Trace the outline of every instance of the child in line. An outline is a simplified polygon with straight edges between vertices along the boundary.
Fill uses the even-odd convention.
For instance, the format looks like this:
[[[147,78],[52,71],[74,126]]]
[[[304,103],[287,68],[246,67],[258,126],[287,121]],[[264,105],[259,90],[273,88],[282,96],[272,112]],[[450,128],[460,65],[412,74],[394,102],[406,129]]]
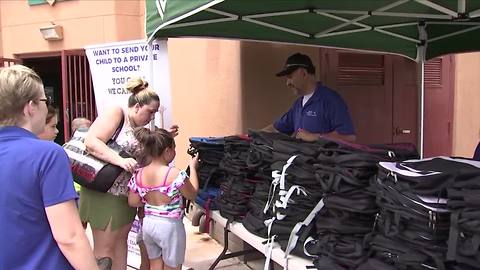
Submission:
[[[77,130],[86,131],[89,129],[92,123],[89,119],[82,117],[78,117],[74,119],[73,119],[71,123],[71,136],[73,136]],[[80,195],[81,186],[78,183],[74,182],[74,187],[76,192],[79,197]],[[87,222],[82,222],[82,225],[86,230],[87,226]],[[77,206],[78,204],[79,198],[78,200],[77,198]]]
[[[175,142],[171,134],[163,129],[152,131],[146,128],[140,128],[135,130],[134,134],[139,143],[140,149],[147,166],[136,170],[129,183],[130,192],[128,198],[129,205],[133,207],[140,207],[144,205],[145,216],[143,222],[143,238],[150,261],[150,269],[161,269],[166,270],[181,269],[185,257],[186,235],[182,219],[183,218],[182,195],[191,200],[195,199],[198,189],[198,179],[196,169],[198,162],[198,157],[193,158],[190,163],[190,178],[185,172],[173,167],[167,166],[175,159]]]
[[[59,132],[59,131],[57,127],[58,119],[58,110],[54,105],[50,104],[47,107],[46,125],[44,131],[36,136],[43,140],[54,141],[57,136]]]

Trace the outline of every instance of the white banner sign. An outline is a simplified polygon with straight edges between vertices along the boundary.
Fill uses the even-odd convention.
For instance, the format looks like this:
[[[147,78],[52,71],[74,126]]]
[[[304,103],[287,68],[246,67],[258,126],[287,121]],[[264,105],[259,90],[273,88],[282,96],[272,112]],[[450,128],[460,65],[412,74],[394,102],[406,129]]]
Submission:
[[[86,51],[92,75],[97,111],[99,115],[113,105],[118,105],[123,107],[127,107],[128,98],[131,94],[125,89],[125,85],[129,78],[136,77],[140,77],[144,78],[160,97],[161,105],[159,112],[155,116],[155,124],[160,127],[168,128],[172,123],[171,95],[170,88],[167,47],[167,42],[163,40],[154,40],[149,47],[145,40],[132,41],[86,46]]]
[[[137,243],[139,239],[139,238],[143,237],[138,235],[140,228],[141,225],[139,220],[137,216],[136,216],[131,229],[128,235],[127,246],[128,244],[128,249],[127,264],[132,267],[138,269],[140,268],[141,260],[140,249]]]
[[[118,105],[125,108],[127,107],[128,99],[131,94],[125,89],[125,85],[129,78],[136,77],[140,77],[144,78],[160,97],[161,106],[158,113],[155,116],[155,124],[159,127],[169,128],[172,123],[172,112],[168,62],[167,45],[166,41],[153,41],[150,48],[144,40],[95,45],[86,47],[86,52],[90,66],[92,76],[97,109],[98,115],[102,114],[105,110],[114,105]],[[140,265],[140,252],[136,240],[139,227],[138,219],[136,219],[128,236],[128,265],[138,269]]]

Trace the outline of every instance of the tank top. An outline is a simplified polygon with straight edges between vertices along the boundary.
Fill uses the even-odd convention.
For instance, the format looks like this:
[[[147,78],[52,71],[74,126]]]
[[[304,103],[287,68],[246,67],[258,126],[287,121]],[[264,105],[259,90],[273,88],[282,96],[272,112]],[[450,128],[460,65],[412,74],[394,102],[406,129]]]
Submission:
[[[134,136],[134,132],[129,120],[128,113],[125,109],[122,108],[123,113],[124,117],[124,123],[122,128],[115,142],[122,147],[122,149],[128,153],[133,157],[138,157],[138,142]],[[114,182],[112,186],[107,192],[113,195],[119,196],[120,195],[124,196],[128,196],[128,182],[132,175],[129,171],[123,171],[117,178]]]
[[[183,216],[183,206],[181,193],[179,189],[183,186],[188,176],[184,171],[180,172],[173,182],[167,185],[166,184],[171,167],[170,166],[163,180],[163,184],[158,186],[148,187],[143,185],[142,176],[143,168],[138,169],[134,174],[130,180],[128,186],[132,192],[138,193],[144,204],[145,202],[145,216],[154,216],[181,219]],[[150,204],[146,201],[145,196],[149,191],[158,191],[171,199],[170,202],[159,206]]]

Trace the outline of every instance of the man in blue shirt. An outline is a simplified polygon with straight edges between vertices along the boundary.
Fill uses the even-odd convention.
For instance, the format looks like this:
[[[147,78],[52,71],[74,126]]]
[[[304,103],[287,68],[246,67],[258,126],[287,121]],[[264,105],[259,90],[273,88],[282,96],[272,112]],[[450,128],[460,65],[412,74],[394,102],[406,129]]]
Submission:
[[[68,157],[60,146],[52,142],[40,140],[36,135],[42,133],[45,127],[47,107],[51,100],[46,97],[40,77],[29,68],[19,65],[0,69],[0,162],[2,169],[0,176],[0,238],[2,242],[0,246],[0,269],[23,269],[27,270],[38,269],[98,269],[93,253],[80,221],[79,215],[74,202],[77,196],[74,190]]]
[[[306,141],[314,141],[323,137],[352,141],[356,138],[352,121],[345,103],[338,93],[324,86],[315,80],[315,68],[311,60],[307,55],[297,53],[292,55],[288,58],[284,67],[276,76],[281,77],[286,77],[286,85],[293,90],[295,94],[300,96],[286,113],[272,125],[268,126],[265,130],[276,131],[293,136]]]

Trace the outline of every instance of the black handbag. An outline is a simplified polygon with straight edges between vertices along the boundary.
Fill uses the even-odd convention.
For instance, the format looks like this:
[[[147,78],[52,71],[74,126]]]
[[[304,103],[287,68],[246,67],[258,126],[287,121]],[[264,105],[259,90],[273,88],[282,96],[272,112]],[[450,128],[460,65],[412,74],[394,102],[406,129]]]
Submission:
[[[70,140],[62,146],[70,159],[72,173],[74,181],[83,187],[100,192],[107,192],[111,187],[118,176],[122,173],[123,169],[120,167],[99,159],[87,151],[84,143],[88,130],[89,129],[82,129],[75,132]],[[111,149],[118,153],[122,158],[127,158],[132,156],[125,151],[115,142],[124,124],[123,116],[120,123],[112,137],[106,144]]]

